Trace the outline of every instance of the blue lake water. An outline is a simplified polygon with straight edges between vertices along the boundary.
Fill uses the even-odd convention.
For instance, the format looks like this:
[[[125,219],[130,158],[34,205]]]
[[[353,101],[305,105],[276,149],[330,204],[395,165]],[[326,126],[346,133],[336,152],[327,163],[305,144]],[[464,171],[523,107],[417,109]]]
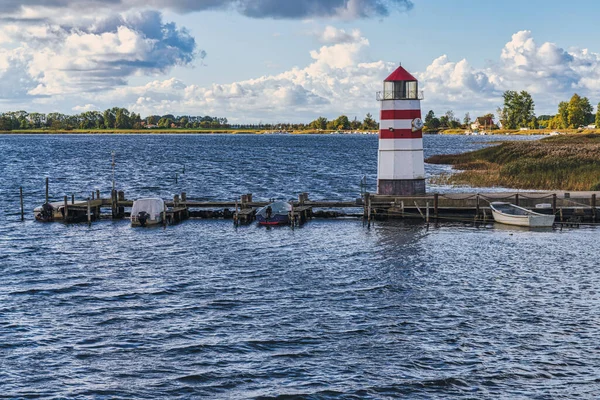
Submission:
[[[235,228],[230,221],[189,221],[162,229],[132,229],[126,221],[100,221],[90,226],[34,223],[31,210],[44,201],[44,177],[50,177],[50,195],[55,201],[70,193],[82,198],[98,188],[106,195],[111,189],[111,150],[117,153],[116,182],[129,198],[158,195],[167,199],[184,190],[193,199],[232,199],[245,192],[260,198],[291,198],[308,191],[313,199],[351,199],[358,196],[360,178],[366,175],[371,191],[375,190],[378,138],[370,136],[167,136],[22,136],[0,136],[0,398],[295,398],[508,398],[512,399],[599,398],[600,276],[597,266],[597,229],[589,228],[537,232],[491,225],[445,224],[437,226],[399,221],[379,222],[367,230],[361,220],[314,220],[299,228],[267,229],[253,225]],[[477,149],[487,142],[515,137],[425,136],[425,156]],[[19,186],[24,188],[28,220],[19,222]],[[448,170],[446,166],[426,166],[429,176]],[[482,190],[431,186],[431,190],[449,191]]]

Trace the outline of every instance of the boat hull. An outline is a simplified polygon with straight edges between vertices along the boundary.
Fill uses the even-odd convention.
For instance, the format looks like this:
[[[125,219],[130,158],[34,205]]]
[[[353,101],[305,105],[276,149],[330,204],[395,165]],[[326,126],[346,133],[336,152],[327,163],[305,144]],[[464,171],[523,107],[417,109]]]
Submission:
[[[271,218],[266,218],[261,215],[257,214],[256,218],[258,223],[265,226],[285,225],[289,224],[289,217],[288,215],[278,214],[271,216]]]
[[[503,213],[492,209],[492,213],[495,221],[499,223],[510,225],[526,227],[532,227],[536,228],[545,227],[552,227],[554,223],[555,217],[554,215],[512,215]]]

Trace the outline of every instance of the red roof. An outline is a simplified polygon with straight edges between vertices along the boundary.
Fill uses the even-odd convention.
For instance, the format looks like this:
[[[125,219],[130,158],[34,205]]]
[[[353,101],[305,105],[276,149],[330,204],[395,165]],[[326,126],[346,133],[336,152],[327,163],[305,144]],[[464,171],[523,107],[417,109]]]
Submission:
[[[417,81],[417,79],[415,78],[401,66],[400,66],[389,76],[384,80],[387,81]]]

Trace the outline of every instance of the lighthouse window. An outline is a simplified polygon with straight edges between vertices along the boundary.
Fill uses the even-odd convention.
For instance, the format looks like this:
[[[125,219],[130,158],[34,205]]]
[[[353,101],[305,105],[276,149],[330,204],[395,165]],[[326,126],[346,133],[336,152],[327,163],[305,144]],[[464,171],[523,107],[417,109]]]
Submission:
[[[384,84],[384,99],[417,99],[417,81],[385,81]]]
[[[410,82],[406,82],[407,96],[408,99],[416,99],[417,97],[417,82],[415,81],[408,81]]]

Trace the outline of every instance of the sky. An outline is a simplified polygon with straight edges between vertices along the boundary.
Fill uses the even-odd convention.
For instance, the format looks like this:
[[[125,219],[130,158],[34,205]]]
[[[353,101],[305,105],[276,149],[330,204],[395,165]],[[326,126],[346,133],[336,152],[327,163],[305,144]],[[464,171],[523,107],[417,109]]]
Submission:
[[[528,91],[535,101],[537,115],[556,113],[558,102],[567,100],[575,93],[588,97],[593,105],[600,103],[600,27],[595,17],[600,14],[600,2],[593,0],[562,1],[544,0],[113,0],[0,0],[0,112],[20,110],[72,114],[118,106],[143,115],[208,115],[227,118],[230,123],[310,122],[320,116],[332,119],[342,115],[363,119],[368,112],[378,117],[380,107],[374,94],[382,89],[382,81],[400,64],[418,78],[423,93],[422,111],[433,110],[438,116],[451,109],[461,120],[467,111],[473,117],[495,112],[502,103],[502,93],[507,90]]]

